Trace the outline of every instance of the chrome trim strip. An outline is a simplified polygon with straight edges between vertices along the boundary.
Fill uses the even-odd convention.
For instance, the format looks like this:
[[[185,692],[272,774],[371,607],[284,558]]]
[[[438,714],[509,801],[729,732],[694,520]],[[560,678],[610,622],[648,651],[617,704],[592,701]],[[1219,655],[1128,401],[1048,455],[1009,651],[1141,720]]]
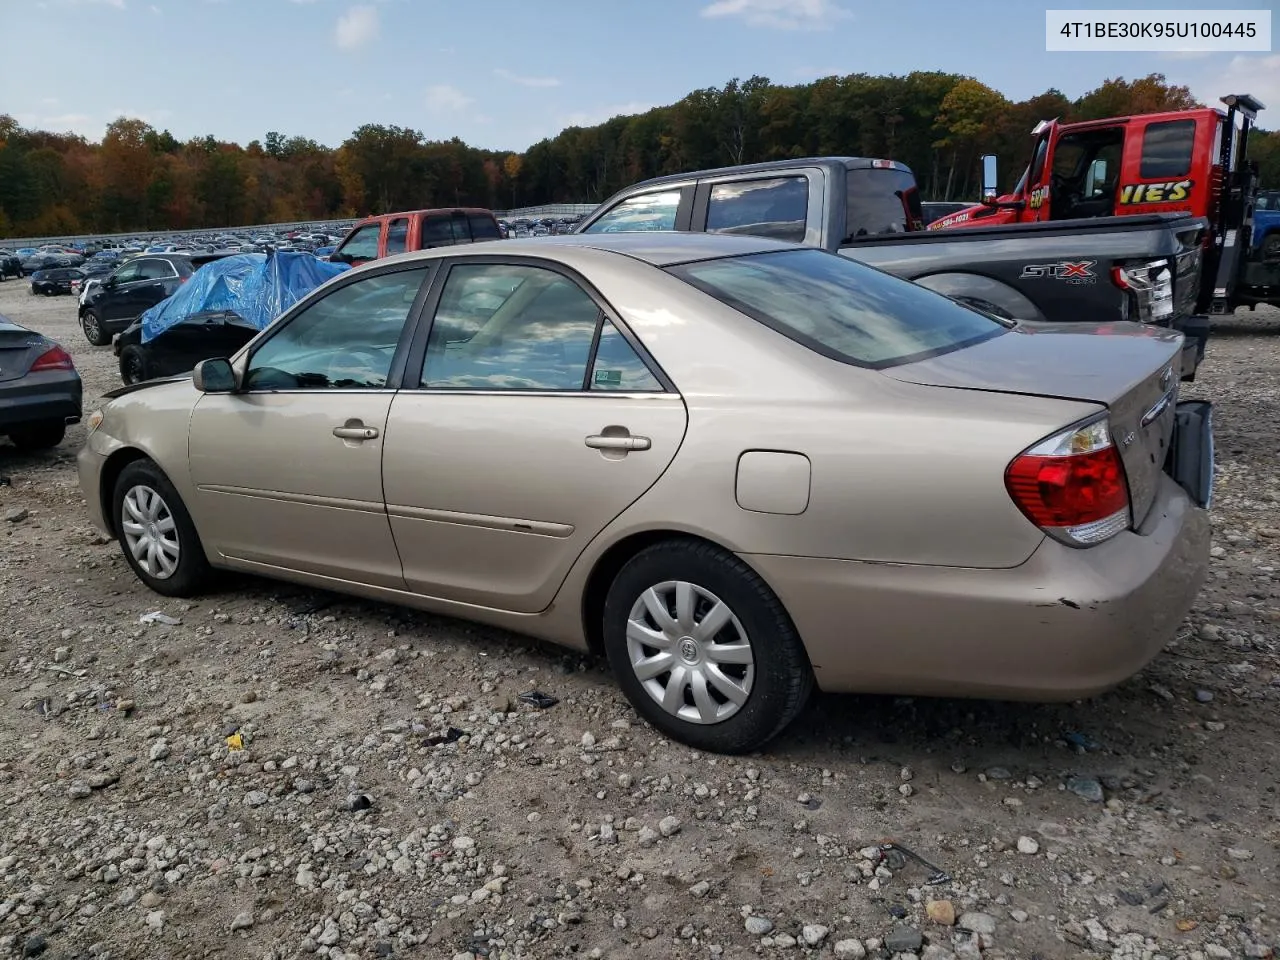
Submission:
[[[425,521],[475,527],[561,539],[569,537],[574,531],[573,525],[553,522],[473,514],[430,508],[388,504],[386,508],[389,516],[393,518]]]
[[[384,503],[289,492],[264,490],[214,484],[196,485],[199,492],[277,501],[359,512],[385,514],[386,510]]]

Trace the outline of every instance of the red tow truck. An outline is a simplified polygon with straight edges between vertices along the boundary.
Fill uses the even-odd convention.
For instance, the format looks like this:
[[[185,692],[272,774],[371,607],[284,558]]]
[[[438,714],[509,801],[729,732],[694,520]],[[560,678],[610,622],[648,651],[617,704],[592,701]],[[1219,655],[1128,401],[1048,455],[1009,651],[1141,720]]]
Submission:
[[[1011,194],[996,196],[996,157],[983,156],[983,202],[941,218],[927,226],[930,231],[1087,218],[1175,213],[1204,217],[1208,225],[1204,241],[1205,266],[1195,312],[1225,315],[1241,305],[1280,304],[1280,265],[1250,256],[1253,216],[1258,186],[1256,163],[1246,159],[1249,131],[1263,105],[1249,94],[1222,97],[1226,110],[1207,108],[1068,123],[1044,120],[1031,131],[1034,142],[1031,162]]]

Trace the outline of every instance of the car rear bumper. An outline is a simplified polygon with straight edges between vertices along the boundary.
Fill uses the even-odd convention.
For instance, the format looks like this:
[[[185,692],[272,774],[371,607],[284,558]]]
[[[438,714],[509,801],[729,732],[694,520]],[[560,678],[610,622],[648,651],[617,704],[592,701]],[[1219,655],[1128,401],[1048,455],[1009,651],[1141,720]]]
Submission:
[[[82,411],[82,384],[78,374],[71,372],[39,372],[16,382],[0,383],[0,435],[8,428],[40,422],[56,421],[69,423],[78,422]]]
[[[1047,538],[1023,565],[1010,569],[941,568],[766,555],[743,556],[777,592],[800,632],[820,686],[828,691],[986,697],[1033,700],[1069,700],[1098,693],[1131,677],[1159,653],[1187,613],[1208,569],[1209,518],[1163,473],[1157,498],[1142,528],[1088,549],[1074,549]]]

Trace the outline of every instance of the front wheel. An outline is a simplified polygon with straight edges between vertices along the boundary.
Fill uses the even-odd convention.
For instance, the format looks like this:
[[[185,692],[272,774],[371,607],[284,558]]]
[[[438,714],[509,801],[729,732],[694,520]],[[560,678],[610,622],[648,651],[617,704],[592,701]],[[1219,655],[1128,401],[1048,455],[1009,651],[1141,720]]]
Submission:
[[[643,549],[622,568],[610,588],[605,603],[603,631],[606,654],[623,690],[641,715],[665,734],[696,748],[725,753],[741,753],[756,749],[784,729],[806,704],[813,689],[813,673],[799,636],[780,601],[753,569],[734,555],[702,541],[672,539]]]
[[[156,593],[173,597],[189,597],[199,592],[210,580],[211,570],[192,520],[176,489],[156,464],[149,460],[138,460],[126,466],[116,481],[111,501],[117,535],[127,561],[142,582]]]
[[[82,329],[87,340],[94,346],[104,346],[111,343],[111,335],[103,330],[101,318],[95,310],[89,310],[82,313],[81,320]]]

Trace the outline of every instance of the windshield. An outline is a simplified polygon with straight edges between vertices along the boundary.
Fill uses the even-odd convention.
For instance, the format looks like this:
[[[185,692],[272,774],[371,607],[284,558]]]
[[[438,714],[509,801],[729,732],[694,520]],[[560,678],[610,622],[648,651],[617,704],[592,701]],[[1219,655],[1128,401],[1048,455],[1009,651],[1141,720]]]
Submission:
[[[847,204],[846,211],[846,240],[885,234],[894,234],[923,229],[923,217],[919,193],[913,174],[906,170],[887,168],[855,168],[848,171],[846,179]]]
[[[1002,323],[939,294],[835,254],[809,248],[695,262],[669,267],[668,271],[725,304],[825,356],[859,366],[883,368],[947,352],[999,335],[1008,328]]]

